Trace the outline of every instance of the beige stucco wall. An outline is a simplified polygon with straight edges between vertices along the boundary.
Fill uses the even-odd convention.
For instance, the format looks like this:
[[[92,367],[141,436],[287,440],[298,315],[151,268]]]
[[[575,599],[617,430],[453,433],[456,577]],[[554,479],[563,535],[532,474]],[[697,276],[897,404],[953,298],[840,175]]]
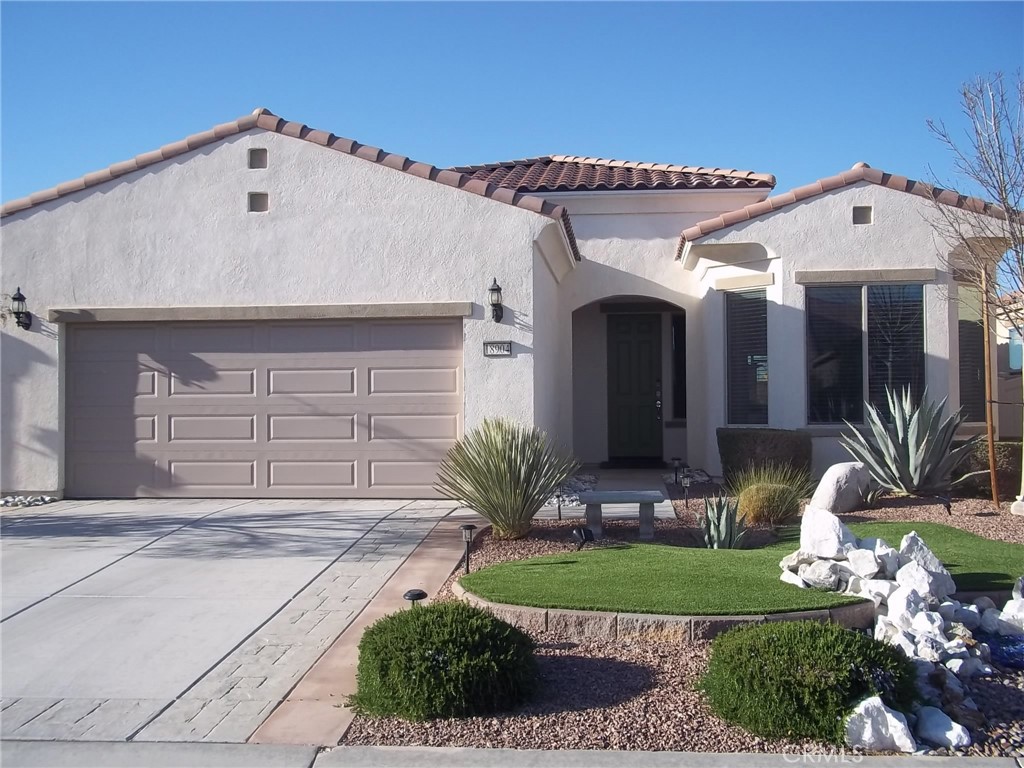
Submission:
[[[551,221],[546,217],[274,133],[253,130],[99,186],[3,219],[1,231],[3,290],[20,285],[36,318],[29,333],[8,322],[0,335],[0,438],[0,485],[4,490],[59,491],[62,486],[63,431],[60,378],[63,328],[44,319],[49,308],[80,306],[192,306],[474,301],[473,316],[464,322],[465,366],[465,427],[470,428],[486,416],[503,416],[532,423],[538,406],[542,419],[550,419],[551,401],[534,402],[534,242]],[[495,276],[503,288],[507,320],[497,327],[485,313],[486,291]],[[512,340],[516,354],[510,359],[483,358],[484,340]],[[249,147],[267,147],[270,167],[256,171],[246,167]],[[270,213],[247,213],[247,193],[269,192]],[[551,304],[550,285],[543,285],[546,306]]]
[[[959,403],[959,386],[955,286],[950,286],[941,265],[945,247],[928,222],[934,213],[927,200],[862,181],[703,238],[694,252],[702,256],[695,269],[705,290],[725,274],[736,274],[738,267],[724,267],[713,260],[716,245],[752,243],[762,245],[761,258],[741,268],[758,271],[769,270],[776,274],[777,284],[768,289],[769,393],[769,426],[781,428],[807,428],[804,287],[795,282],[794,273],[799,270],[938,269],[937,280],[924,286],[926,378],[930,398],[948,397],[954,408]],[[708,354],[706,369],[707,406],[710,420],[724,425],[725,362],[723,354]],[[814,439],[814,470],[819,473],[833,462],[849,460],[837,440],[837,428],[810,426]],[[721,296],[714,291],[705,298],[706,342],[708,350],[723,349]],[[852,207],[872,205],[875,217],[872,224],[853,225]],[[705,431],[704,455],[717,459],[708,471],[720,472],[713,428]]]

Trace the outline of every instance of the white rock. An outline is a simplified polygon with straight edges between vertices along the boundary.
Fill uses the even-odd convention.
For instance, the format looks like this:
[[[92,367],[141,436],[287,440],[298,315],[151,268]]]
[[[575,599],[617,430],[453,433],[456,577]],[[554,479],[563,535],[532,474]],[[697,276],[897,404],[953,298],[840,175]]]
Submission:
[[[939,613],[931,611],[921,611],[913,616],[911,624],[911,628],[916,632],[933,636],[941,639],[945,643],[944,628],[945,621]]]
[[[870,474],[863,463],[857,462],[845,462],[832,465],[823,475],[808,506],[826,510],[833,514],[842,514],[854,511],[859,508],[870,486]]]
[[[948,571],[941,562],[920,538],[916,532],[912,532],[903,537],[900,547],[900,555],[912,559],[920,565],[927,571],[935,576],[937,583],[937,587],[932,593],[937,597],[942,598],[956,592],[956,585]]]
[[[996,608],[996,605],[992,599],[986,596],[981,596],[974,600],[974,605],[978,609],[979,613],[983,613],[987,610]]]
[[[862,590],[863,580],[858,576],[847,573],[840,573],[840,587],[844,593],[856,596],[861,596]]]
[[[1017,579],[1012,589],[1012,599],[1024,599],[1024,576]]]
[[[881,567],[879,561],[874,552],[866,549],[855,549],[848,552],[847,557],[850,569],[861,578],[870,579],[876,576]]]
[[[780,580],[785,583],[791,584],[800,588],[806,588],[806,584],[802,578],[792,571],[783,569],[781,573]]]
[[[934,746],[955,749],[971,745],[971,736],[965,727],[955,722],[939,708],[928,706],[924,706],[917,711],[918,721],[916,725],[916,733],[919,739]]]
[[[801,523],[800,550],[811,552],[822,558],[845,557],[846,545],[857,546],[857,540],[853,533],[833,514],[824,509],[808,506],[803,513]]]
[[[960,608],[961,604],[955,600],[947,600],[942,602],[941,602],[937,609],[938,613],[947,621],[951,621],[955,620],[956,610]]]
[[[898,626],[905,629],[910,627],[913,617],[924,608],[924,601],[920,593],[910,587],[898,587],[889,597],[887,602],[888,608],[888,619]]]
[[[973,677],[981,673],[985,666],[984,662],[977,658],[971,657],[964,659],[958,658],[947,660],[944,666],[961,680],[969,680]]]
[[[899,628],[885,616],[880,615],[876,617],[874,632],[874,639],[881,642],[889,642],[892,637],[899,631]]]
[[[885,604],[898,587],[895,582],[881,579],[870,579],[862,582],[862,593],[874,601],[876,605]]]
[[[904,655],[910,658],[914,658],[917,653],[917,648],[914,637],[905,630],[899,629],[889,640],[889,644],[895,646],[903,651]]]
[[[1001,611],[997,608],[987,608],[982,615],[980,626],[981,631],[991,634],[1010,635],[1016,634],[1021,629],[1008,622],[1003,620]]]
[[[810,587],[826,590],[834,590],[838,587],[839,575],[836,563],[826,560],[820,560],[799,567],[798,576]]]
[[[916,642],[915,651],[915,656],[937,663],[943,661],[946,654],[945,642],[936,638],[932,635],[928,634],[917,634],[915,638]]]
[[[965,642],[962,638],[955,638],[952,640],[948,641],[943,644],[943,649],[940,654],[942,661],[956,658],[965,659],[969,657],[969,652]]]
[[[962,624],[969,630],[973,631],[980,626],[981,616],[980,612],[977,607],[973,605],[963,606],[954,612],[953,620]]]
[[[796,572],[800,565],[812,563],[819,558],[814,553],[798,550],[784,557],[779,564],[782,569],[788,570]]]
[[[948,582],[944,580],[942,576],[927,570],[918,563],[912,560],[900,568],[896,575],[896,582],[901,587],[908,587],[914,589],[925,598],[934,598],[939,599],[948,596]]]
[[[1020,598],[1008,600],[1001,612],[1001,619],[1024,629],[1024,599]]]
[[[913,752],[917,747],[904,715],[887,707],[877,695],[864,700],[857,705],[845,722],[846,742],[849,747],[880,751],[890,751]]]

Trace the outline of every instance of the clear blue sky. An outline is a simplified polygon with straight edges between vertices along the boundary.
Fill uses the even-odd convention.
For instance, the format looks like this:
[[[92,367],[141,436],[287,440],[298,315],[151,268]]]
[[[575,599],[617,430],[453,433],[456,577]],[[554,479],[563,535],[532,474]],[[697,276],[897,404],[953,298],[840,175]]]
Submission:
[[[957,85],[978,74],[1024,67],[1024,3],[986,3],[476,4],[210,3],[1,3],[2,200],[12,200],[266,106],[279,115],[440,166],[558,153],[739,168],[776,173],[780,191],[847,168],[858,160],[911,177],[926,177],[929,165],[945,177],[949,160],[924,126],[928,117],[957,121]]]

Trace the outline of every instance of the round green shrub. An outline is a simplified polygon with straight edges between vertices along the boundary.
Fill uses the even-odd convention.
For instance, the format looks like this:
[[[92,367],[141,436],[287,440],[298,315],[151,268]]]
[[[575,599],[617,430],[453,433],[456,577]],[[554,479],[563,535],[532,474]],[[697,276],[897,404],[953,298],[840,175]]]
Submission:
[[[396,716],[409,720],[482,715],[509,710],[526,701],[534,690],[537,672],[532,639],[520,630],[485,611],[460,602],[443,602],[421,607],[413,607],[382,618],[367,629],[360,642],[357,675],[357,691],[348,701],[357,713],[374,716]]]
[[[916,695],[914,668],[898,649],[832,623],[804,622],[772,622],[733,629],[714,640],[709,668],[701,686],[716,714],[762,737],[811,738],[842,744],[845,717],[860,700],[871,695],[880,695],[887,705],[907,712]]]
[[[801,498],[795,489],[787,485],[768,483],[760,483],[747,486],[738,496],[738,514],[747,524],[781,525],[794,519],[800,512]]]

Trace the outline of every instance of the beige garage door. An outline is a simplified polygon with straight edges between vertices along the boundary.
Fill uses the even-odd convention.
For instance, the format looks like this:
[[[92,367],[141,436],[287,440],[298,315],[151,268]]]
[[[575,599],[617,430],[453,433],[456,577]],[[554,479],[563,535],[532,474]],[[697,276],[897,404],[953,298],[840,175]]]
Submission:
[[[77,497],[199,496],[222,497],[432,497],[437,463],[462,431],[462,320],[310,321],[306,322],[101,324],[69,326],[66,377],[67,441],[66,494]]]

